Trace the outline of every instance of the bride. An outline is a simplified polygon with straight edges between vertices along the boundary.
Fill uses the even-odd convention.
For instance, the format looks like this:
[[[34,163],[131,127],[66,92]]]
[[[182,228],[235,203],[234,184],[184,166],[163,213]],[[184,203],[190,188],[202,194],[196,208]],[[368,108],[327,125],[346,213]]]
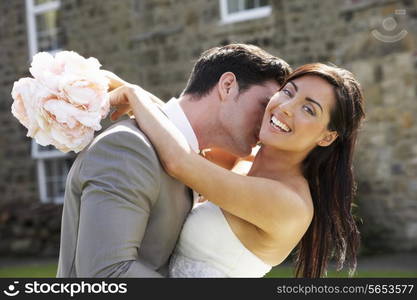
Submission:
[[[261,146],[248,173],[244,176],[222,168],[192,151],[184,138],[159,109],[154,100],[155,96],[134,85],[126,84],[113,90],[110,94],[112,104],[116,109],[111,118],[116,119],[130,108],[139,126],[148,136],[155,148],[164,167],[168,173],[202,195],[207,201],[196,206],[188,216],[170,262],[170,277],[262,277],[274,266],[279,265],[293,250],[297,249],[296,276],[307,277],[321,277],[326,270],[328,261],[333,258],[338,262],[338,267],[342,268],[346,259],[353,273],[356,267],[356,255],[359,243],[359,234],[351,210],[354,193],[354,179],[352,171],[352,158],[361,121],[364,117],[363,98],[360,86],[349,71],[337,67],[316,63],[302,66],[295,70],[270,101],[265,112],[259,136]]]

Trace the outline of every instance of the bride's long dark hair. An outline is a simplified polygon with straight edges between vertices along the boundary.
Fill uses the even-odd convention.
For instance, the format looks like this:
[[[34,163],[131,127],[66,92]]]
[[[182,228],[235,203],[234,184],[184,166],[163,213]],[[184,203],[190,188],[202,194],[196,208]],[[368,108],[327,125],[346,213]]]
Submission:
[[[296,256],[296,277],[302,277],[315,278],[323,275],[327,269],[327,264],[330,259],[336,259],[338,270],[342,268],[346,261],[349,265],[351,275],[356,270],[356,257],[360,242],[360,235],[352,211],[352,203],[354,199],[356,187],[353,172],[352,160],[359,128],[364,115],[364,100],[360,85],[351,72],[340,68],[317,63],[300,66],[287,79],[283,86],[288,82],[297,78],[308,75],[318,76],[333,85],[336,104],[331,114],[328,129],[338,132],[338,137],[330,146],[324,147],[318,146],[310,152],[303,162],[304,177],[308,180],[314,206],[314,216],[308,229],[297,247]]]

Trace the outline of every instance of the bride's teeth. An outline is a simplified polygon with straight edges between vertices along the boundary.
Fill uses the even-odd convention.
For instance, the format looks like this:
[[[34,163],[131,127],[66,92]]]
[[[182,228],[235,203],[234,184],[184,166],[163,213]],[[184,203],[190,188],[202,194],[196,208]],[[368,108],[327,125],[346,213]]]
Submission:
[[[286,132],[289,132],[290,130],[290,128],[286,125],[281,122],[274,116],[272,116],[271,121],[273,125],[277,127]]]

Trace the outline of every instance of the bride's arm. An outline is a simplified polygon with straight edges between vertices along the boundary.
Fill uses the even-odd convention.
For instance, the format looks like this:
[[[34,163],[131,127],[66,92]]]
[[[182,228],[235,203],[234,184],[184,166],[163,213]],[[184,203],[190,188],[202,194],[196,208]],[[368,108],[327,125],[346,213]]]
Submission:
[[[124,80],[117,75],[110,71],[103,69],[101,71],[109,81],[108,88],[108,92],[110,92],[122,86],[129,85],[135,86]],[[122,115],[130,112],[130,107],[127,103],[122,109],[122,107],[118,107],[116,114],[112,115],[112,117],[116,119]],[[144,90],[155,104],[161,106],[165,103],[163,101],[151,93],[147,91]]]
[[[193,152],[184,137],[152,101],[144,90],[135,86],[125,86],[122,92],[129,103],[140,127],[147,135],[156,149],[161,160],[168,173],[201,194],[208,199],[228,212],[249,222],[266,232],[275,236],[281,232],[288,230],[295,231],[305,231],[312,217],[306,203],[297,193],[280,182],[264,178],[244,176],[237,174],[216,165]]]

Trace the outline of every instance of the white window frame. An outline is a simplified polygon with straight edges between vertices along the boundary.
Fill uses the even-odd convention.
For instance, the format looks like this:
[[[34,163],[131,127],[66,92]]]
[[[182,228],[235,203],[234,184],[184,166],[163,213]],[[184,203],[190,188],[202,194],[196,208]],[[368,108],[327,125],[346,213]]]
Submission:
[[[60,151],[56,149],[50,150],[45,150],[43,151],[39,150],[40,145],[36,143],[34,139],[32,139],[31,152],[31,154],[32,158],[39,159],[58,158],[68,157],[68,154]]]
[[[34,0],[26,0],[26,11],[27,27],[29,43],[29,48],[30,60],[38,51],[37,33],[36,26],[36,15],[44,13],[53,10],[58,10],[61,5],[60,0],[57,0],[38,5],[34,5]],[[57,48],[54,52],[59,50]]]
[[[226,24],[245,21],[255,19],[262,18],[266,17],[270,15],[272,10],[271,5],[249,9],[241,10],[237,12],[229,13],[228,4],[228,0],[220,0],[221,23],[222,24]],[[240,5],[243,5],[243,0],[240,0]]]
[[[63,196],[56,196],[51,199],[47,194],[47,180],[45,164],[45,160],[50,159],[65,159],[70,157],[69,153],[64,153],[56,149],[41,151],[39,149],[39,145],[32,139],[31,150],[31,157],[37,160],[37,171],[39,195],[41,202],[63,203]],[[61,1],[57,0],[37,5],[36,6],[34,0],[26,0],[26,14],[29,50],[29,60],[31,61],[34,55],[39,51],[38,44],[38,40],[36,24],[36,15],[59,9],[61,5]],[[49,52],[53,54],[63,49],[55,49]]]

